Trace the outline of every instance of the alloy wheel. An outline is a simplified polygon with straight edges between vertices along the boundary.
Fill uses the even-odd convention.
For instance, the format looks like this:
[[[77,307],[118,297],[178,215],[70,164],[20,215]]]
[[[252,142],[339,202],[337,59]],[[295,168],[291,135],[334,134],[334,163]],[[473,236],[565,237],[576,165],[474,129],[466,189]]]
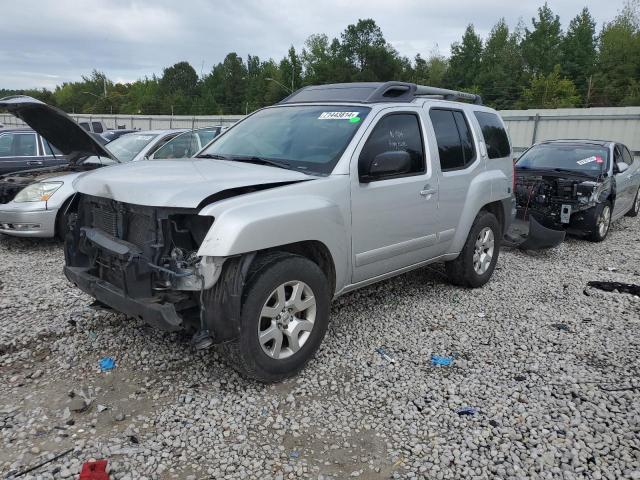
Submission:
[[[299,281],[291,281],[282,284],[272,291],[263,306],[258,324],[258,339],[263,351],[270,357],[278,360],[290,357],[300,350],[309,338],[314,326],[317,308],[314,293],[306,283]]]
[[[491,263],[493,257],[495,240],[493,231],[490,227],[485,227],[480,232],[476,240],[473,258],[473,265],[475,272],[479,275],[484,274],[488,269]]]
[[[600,237],[604,237],[608,231],[610,224],[611,212],[609,205],[605,205],[602,210],[598,218],[597,226]]]

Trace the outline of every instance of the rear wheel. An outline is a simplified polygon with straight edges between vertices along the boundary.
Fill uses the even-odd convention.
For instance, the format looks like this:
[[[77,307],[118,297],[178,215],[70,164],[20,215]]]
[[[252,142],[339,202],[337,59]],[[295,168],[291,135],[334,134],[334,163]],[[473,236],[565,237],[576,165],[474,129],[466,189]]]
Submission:
[[[483,210],[479,213],[474,222],[462,250],[456,259],[445,263],[446,272],[452,284],[473,288],[479,287],[487,283],[491,276],[497,262],[502,238],[500,224],[495,216],[491,213]]]
[[[607,236],[610,228],[611,220],[611,202],[607,200],[607,201],[597,206],[597,209],[591,234],[588,238],[594,242],[602,242]]]
[[[317,264],[301,256],[278,252],[257,259],[252,269],[243,296],[240,333],[238,338],[224,345],[230,361],[237,370],[244,375],[262,382],[276,382],[295,374],[314,356],[325,334],[328,325],[330,302],[329,281]]]
[[[640,212],[640,189],[638,189],[635,196],[633,204],[631,208],[626,214],[628,216],[632,217],[636,217]]]

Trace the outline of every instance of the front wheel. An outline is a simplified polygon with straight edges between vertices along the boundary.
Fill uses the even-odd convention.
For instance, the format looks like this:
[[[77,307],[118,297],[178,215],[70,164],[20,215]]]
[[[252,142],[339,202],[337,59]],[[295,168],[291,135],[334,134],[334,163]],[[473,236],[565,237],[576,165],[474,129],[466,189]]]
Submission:
[[[611,220],[611,202],[607,200],[607,201],[601,204],[596,207],[596,213],[590,236],[587,238],[594,242],[601,242],[606,238],[610,228]]]
[[[502,238],[500,225],[496,217],[491,213],[483,210],[479,213],[474,222],[462,250],[456,259],[445,263],[445,270],[451,282],[456,285],[473,288],[479,287],[488,282],[495,268],[499,253]]]
[[[237,370],[244,375],[259,381],[268,383],[280,381],[299,372],[316,352],[327,330],[330,305],[329,281],[317,264],[301,256],[277,252],[257,259],[251,269],[248,282],[244,292],[239,338],[225,345],[229,359]]]

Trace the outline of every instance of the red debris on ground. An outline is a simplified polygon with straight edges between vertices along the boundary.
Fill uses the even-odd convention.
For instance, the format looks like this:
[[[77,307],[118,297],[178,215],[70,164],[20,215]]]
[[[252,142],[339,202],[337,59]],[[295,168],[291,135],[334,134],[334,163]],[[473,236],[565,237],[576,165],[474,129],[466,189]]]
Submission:
[[[109,476],[107,472],[106,473],[107,460],[101,460],[93,462],[87,462],[83,464],[79,479],[80,480],[109,480]]]

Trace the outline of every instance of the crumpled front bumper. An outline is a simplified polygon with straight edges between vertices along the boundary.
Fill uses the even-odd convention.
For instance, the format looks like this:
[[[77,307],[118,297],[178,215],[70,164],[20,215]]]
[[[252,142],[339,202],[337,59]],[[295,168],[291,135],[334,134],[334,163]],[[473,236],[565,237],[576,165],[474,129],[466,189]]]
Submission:
[[[556,247],[563,242],[566,234],[564,229],[560,230],[547,228],[537,221],[534,217],[530,215],[527,221],[517,217],[514,220],[505,236],[504,241],[506,245],[520,248],[524,250],[538,250]]]
[[[66,278],[83,291],[95,298],[100,302],[118,311],[142,320],[157,328],[168,331],[176,331],[183,328],[183,322],[172,303],[159,303],[152,298],[133,298],[126,295],[122,290],[95,276],[88,273],[88,268],[65,266],[64,271]]]

